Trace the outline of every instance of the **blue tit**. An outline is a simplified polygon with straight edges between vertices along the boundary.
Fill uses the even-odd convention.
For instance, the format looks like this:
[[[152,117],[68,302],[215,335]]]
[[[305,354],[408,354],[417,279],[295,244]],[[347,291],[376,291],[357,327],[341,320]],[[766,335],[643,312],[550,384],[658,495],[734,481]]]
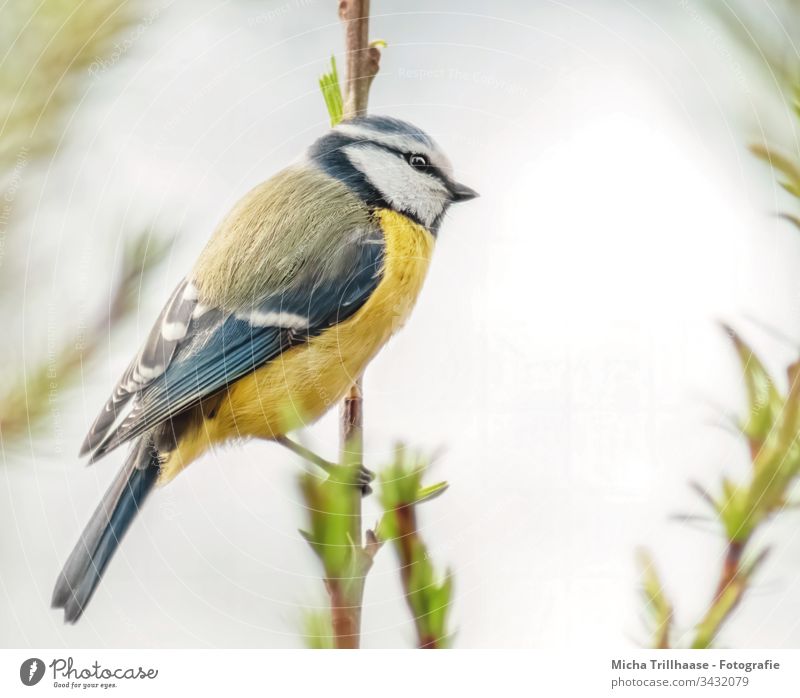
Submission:
[[[382,116],[366,116],[344,121],[312,144],[303,158],[247,193],[220,223],[193,268],[172,293],[141,350],[132,361],[90,429],[80,452],[94,462],[128,441],[132,443],[130,454],[91,518],[56,582],[52,605],[63,609],[66,623],[79,620],[117,546],[153,487],[171,481],[181,470],[213,446],[249,436],[289,443],[285,434],[317,420],[343,397],[386,341],[405,322],[420,292],[442,220],[451,204],[475,198],[476,192],[454,180],[450,162],[430,136],[409,123]]]

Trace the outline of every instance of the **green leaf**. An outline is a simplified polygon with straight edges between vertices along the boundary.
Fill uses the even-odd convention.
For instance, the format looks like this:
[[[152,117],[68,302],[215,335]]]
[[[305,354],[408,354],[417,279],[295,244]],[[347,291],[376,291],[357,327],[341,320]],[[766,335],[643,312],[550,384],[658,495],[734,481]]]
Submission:
[[[769,164],[773,169],[784,177],[780,184],[797,198],[800,198],[800,168],[797,163],[787,156],[779,152],[773,148],[765,144],[750,144],[750,150],[755,156]]]
[[[334,649],[333,630],[330,614],[329,612],[315,611],[306,611],[304,621],[304,632],[306,644],[309,649]]]
[[[663,585],[661,581],[649,552],[643,549],[639,549],[636,556],[641,575],[641,589],[646,611],[651,620],[653,636],[653,645],[657,648],[666,648],[670,646],[670,640],[669,635],[673,618],[673,608],[664,591]]]
[[[432,485],[419,488],[416,495],[415,504],[419,504],[430,501],[442,495],[449,488],[449,484],[445,481],[443,481]]]
[[[332,55],[331,60],[331,70],[321,75],[319,79],[320,88],[329,114],[331,126],[333,127],[340,123],[343,117],[343,98],[335,59]]]
[[[775,387],[773,380],[751,348],[730,328],[726,329],[733,342],[742,366],[749,403],[749,415],[742,426],[742,431],[753,441],[759,444],[766,439],[780,415],[785,402]]]
[[[444,493],[448,486],[446,481],[427,486],[421,484],[430,460],[409,451],[403,444],[397,444],[393,462],[381,471],[379,477],[379,494],[384,513],[375,531],[380,539],[392,541],[400,563],[401,576],[408,606],[414,619],[420,646],[438,648],[445,646],[450,636],[447,631],[447,620],[451,603],[453,582],[452,574],[449,570],[442,581],[438,579],[427,548],[419,533],[416,521],[416,508],[418,504],[428,501]]]
[[[347,466],[340,466],[342,472],[340,477],[320,478],[310,473],[304,473],[300,479],[300,486],[306,506],[309,525],[307,529],[299,532],[309,543],[322,562],[327,578],[344,578],[355,568],[354,553],[350,532],[354,496],[360,496],[353,484],[353,474],[347,474]]]

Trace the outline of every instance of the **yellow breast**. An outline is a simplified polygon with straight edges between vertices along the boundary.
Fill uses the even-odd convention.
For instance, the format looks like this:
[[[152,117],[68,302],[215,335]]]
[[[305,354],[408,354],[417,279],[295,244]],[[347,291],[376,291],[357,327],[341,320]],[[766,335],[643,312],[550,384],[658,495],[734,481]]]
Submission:
[[[175,451],[168,455],[162,469],[161,482],[168,481],[211,445],[240,437],[273,438],[315,421],[338,402],[391,335],[405,323],[423,285],[434,244],[434,238],[426,229],[400,214],[385,208],[377,213],[385,239],[384,267],[381,282],[363,306],[349,318],[308,341],[287,351],[255,372],[233,384],[212,417],[206,415],[200,429],[186,434]]]

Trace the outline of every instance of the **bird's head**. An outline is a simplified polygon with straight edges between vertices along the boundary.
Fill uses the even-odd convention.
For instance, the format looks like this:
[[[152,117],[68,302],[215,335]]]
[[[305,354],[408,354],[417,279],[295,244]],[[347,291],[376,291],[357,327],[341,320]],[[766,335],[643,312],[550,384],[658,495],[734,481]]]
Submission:
[[[449,160],[431,137],[414,125],[390,117],[369,115],[343,121],[311,146],[309,156],[312,162],[353,191],[368,205],[389,208],[408,216],[435,233],[450,204],[468,200],[477,196],[477,192],[455,181]]]

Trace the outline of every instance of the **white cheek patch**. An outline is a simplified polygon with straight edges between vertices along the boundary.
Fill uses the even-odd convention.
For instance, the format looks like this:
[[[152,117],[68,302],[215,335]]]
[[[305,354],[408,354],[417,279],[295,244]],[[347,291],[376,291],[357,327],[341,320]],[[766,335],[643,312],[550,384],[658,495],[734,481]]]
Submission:
[[[451,163],[434,142],[432,147],[428,147],[417,139],[407,135],[386,133],[363,125],[349,124],[345,123],[335,127],[336,131],[365,143],[370,142],[380,144],[404,152],[411,152],[425,155],[433,165],[452,177],[453,171]]]
[[[449,200],[449,193],[443,183],[435,177],[414,169],[398,155],[378,147],[352,145],[344,149],[352,165],[366,176],[369,181],[381,194],[386,201],[395,209],[412,213],[425,225],[430,227],[443,212]]]

